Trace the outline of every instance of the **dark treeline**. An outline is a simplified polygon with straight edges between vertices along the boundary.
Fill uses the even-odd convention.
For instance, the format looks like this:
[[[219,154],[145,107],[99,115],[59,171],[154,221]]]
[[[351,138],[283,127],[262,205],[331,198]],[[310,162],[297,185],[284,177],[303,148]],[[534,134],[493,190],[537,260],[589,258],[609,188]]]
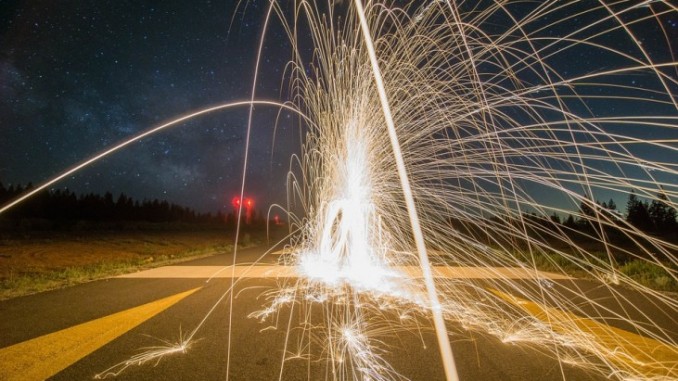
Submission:
[[[527,219],[531,221],[531,232],[540,231],[539,237],[555,237],[548,232],[560,231],[576,242],[608,242],[622,248],[630,250],[641,256],[653,255],[657,258],[664,259],[663,254],[648,254],[655,251],[648,236],[656,237],[669,242],[678,242],[678,227],[677,212],[675,208],[671,206],[665,194],[661,191],[651,201],[641,200],[633,191],[629,194],[625,211],[620,211],[612,198],[607,202],[593,201],[588,197],[584,197],[581,202],[576,216],[570,215],[563,221],[555,214],[547,218],[537,216],[533,214],[528,215]],[[621,250],[612,250],[616,261],[622,264],[632,259],[628,252]]]
[[[530,226],[540,226],[547,230],[561,229],[564,227],[566,231],[574,231],[600,238],[603,234],[608,238],[626,234],[621,230],[631,230],[635,228],[644,233],[673,240],[678,239],[678,222],[676,209],[669,204],[666,195],[661,192],[651,202],[640,200],[635,193],[631,192],[628,199],[625,212],[619,210],[613,198],[606,202],[594,201],[585,196],[582,200],[577,213],[568,215],[563,221],[556,213],[548,217],[538,215],[534,213],[523,213],[523,219],[530,222]]]
[[[633,191],[628,197],[625,210],[620,210],[614,200],[603,202],[593,200],[589,197],[583,197],[577,211],[564,218],[554,213],[550,215],[532,213],[475,220],[464,220],[452,218],[448,221],[453,228],[463,234],[491,246],[514,247],[528,247],[529,240],[541,242],[544,246],[562,249],[572,248],[574,244],[580,247],[587,247],[593,250],[605,250],[600,243],[605,242],[611,243],[624,250],[614,250],[613,254],[618,263],[624,263],[632,259],[627,250],[643,257],[654,251],[651,240],[652,236],[668,242],[678,242],[678,227],[677,212],[661,190],[651,201],[641,200]]]
[[[157,223],[162,222],[196,224],[226,224],[229,219],[220,212],[215,214],[207,213],[198,213],[189,208],[156,199],[139,201],[122,194],[115,197],[109,191],[103,195],[93,194],[78,195],[66,189],[55,189],[42,191],[6,212],[0,217],[14,225],[21,223],[25,225],[32,221],[33,228],[66,228],[77,222],[93,223],[124,222],[140,222]],[[0,205],[5,205],[23,194],[32,190],[34,186],[11,185],[6,187],[0,182]]]
[[[615,202],[611,198],[608,202],[592,201],[586,196],[580,204],[578,218],[569,215],[563,224],[570,228],[595,234],[599,236],[604,233],[619,234],[619,227],[629,225],[645,233],[673,240],[677,239],[678,230],[677,211],[669,203],[666,194],[660,191],[651,202],[640,200],[634,192],[630,192],[626,205],[626,209],[624,213],[618,210]]]

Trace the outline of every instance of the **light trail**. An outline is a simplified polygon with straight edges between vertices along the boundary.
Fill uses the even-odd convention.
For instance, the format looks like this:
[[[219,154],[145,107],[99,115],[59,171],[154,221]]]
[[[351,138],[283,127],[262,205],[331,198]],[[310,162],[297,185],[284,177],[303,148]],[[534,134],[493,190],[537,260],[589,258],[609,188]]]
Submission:
[[[247,170],[249,162],[248,161],[250,146],[250,141],[252,130],[252,125],[257,82],[262,50],[265,39],[264,38],[271,15],[274,8],[272,2],[267,10],[259,45],[257,52],[254,74],[252,83],[247,125],[243,162],[242,177],[240,193],[240,200],[244,200]],[[240,237],[240,232],[242,220],[243,202],[238,202],[236,230],[233,249],[232,267],[234,272],[237,259],[237,250]],[[232,331],[230,328],[228,332],[227,347],[226,381],[228,381],[230,372],[231,335]],[[233,294],[231,291],[229,303],[228,326],[232,327],[233,311]],[[233,275],[230,288],[233,289],[235,282]]]
[[[404,195],[409,218],[420,264],[424,277],[431,310],[433,315],[438,341],[447,380],[452,381],[458,380],[458,375],[443,315],[436,288],[431,271],[425,244],[409,180],[392,115],[382,76],[365,13],[361,0],[355,0],[356,9],[371,65],[386,123],[388,128],[389,138],[393,151],[401,187]]]
[[[320,356],[340,379],[399,379],[400,375],[384,363],[378,347],[359,351],[375,355],[369,362],[357,355],[348,362],[346,338],[357,346],[365,336],[379,342],[378,329],[371,329],[387,309],[399,316],[425,316],[433,308],[425,290],[436,290],[442,317],[467,329],[495,335],[506,342],[533,342],[563,364],[571,364],[624,379],[647,377],[639,369],[611,359],[605,346],[582,334],[576,324],[558,322],[576,315],[547,313],[548,326],[507,305],[498,295],[469,280],[406,276],[401,270],[410,263],[428,269],[428,256],[447,263],[495,271],[492,288],[542,303],[548,300],[562,310],[583,316],[592,308],[605,318],[626,321],[637,332],[675,344],[671,333],[657,326],[648,331],[646,323],[654,321],[613,286],[619,284],[652,296],[667,310],[677,311],[677,301],[637,283],[618,269],[617,261],[624,257],[658,266],[669,281],[676,281],[676,244],[651,236],[588,198],[606,192],[628,195],[632,189],[657,202],[660,188],[672,208],[678,189],[669,179],[678,172],[676,160],[653,160],[637,150],[640,146],[675,156],[678,141],[666,132],[677,129],[674,101],[668,89],[678,83],[669,73],[678,64],[651,60],[630,30],[640,23],[677,12],[663,1],[651,16],[644,14],[626,20],[634,5],[620,2],[611,8],[593,1],[589,10],[567,2],[535,4],[528,13],[511,12],[514,2],[479,2],[477,6],[451,1],[432,1],[400,9],[388,2],[370,2],[364,11],[357,0],[352,4],[330,4],[328,14],[303,2],[296,3],[309,24],[314,45],[313,78],[304,71],[309,64],[294,54],[296,70],[290,81],[299,103],[317,127],[307,129],[299,172],[291,177],[292,200],[302,202],[304,214],[292,220],[301,233],[292,242],[286,264],[298,266],[298,279],[280,279],[280,291],[272,291],[268,307],[251,316],[267,321],[287,307],[310,311],[312,306],[343,305],[341,311],[322,313],[322,330],[302,323],[300,337],[326,348],[318,353],[305,353],[304,358]],[[566,296],[569,292],[585,299],[583,289],[539,280],[530,285],[507,282],[496,266],[533,271],[545,266],[563,275],[579,272],[608,284],[617,308],[592,300],[576,302]],[[613,91],[615,100],[658,106],[665,114],[592,113],[587,106],[605,97],[591,91],[597,87]],[[615,57],[616,66],[564,72],[559,58],[584,47]],[[570,212],[581,204],[592,210],[573,213],[581,228],[552,223],[549,214]],[[615,76],[644,74],[655,79],[656,87],[629,86]],[[665,131],[663,138],[650,139],[632,130],[619,130],[624,125]],[[596,14],[591,23],[576,29],[564,27],[566,20]],[[546,15],[564,30],[561,37],[549,35],[549,27],[538,20]],[[600,39],[610,34],[631,44],[622,49]],[[497,17],[512,24],[502,31],[497,29]],[[548,201],[541,193],[560,196],[561,202]],[[406,319],[392,324],[407,331]],[[416,218],[421,218],[421,242],[418,237]],[[593,252],[588,242],[595,242],[601,253]],[[343,16],[339,19],[324,20],[335,12]],[[425,279],[436,281],[430,288]]]
[[[219,105],[207,108],[184,115],[159,126],[150,129],[123,141],[120,143],[96,155],[89,158],[60,174],[39,185],[29,192],[0,207],[0,214],[1,214],[30,198],[39,192],[73,174],[124,148],[144,138],[181,123],[200,116],[218,111],[236,107],[249,106],[256,104],[279,107],[290,111],[299,114],[299,111],[289,105],[274,101],[258,100],[254,101],[238,101]],[[302,113],[300,116],[310,122]]]
[[[617,379],[675,379],[674,362],[642,355],[642,364],[617,358],[628,338],[644,337],[677,348],[674,326],[665,327],[629,294],[641,294],[668,316],[678,316],[678,300],[636,281],[633,270],[651,274],[656,288],[678,283],[678,246],[668,233],[662,235],[596,200],[601,198],[637,195],[655,215],[676,209],[678,196],[678,113],[675,94],[678,85],[676,57],[651,51],[638,36],[655,27],[665,32],[655,36],[654,45],[673,49],[663,21],[678,17],[678,9],[668,1],[557,1],[534,2],[481,0],[477,2],[433,0],[400,8],[390,1],[340,2],[315,3],[301,0],[269,3],[290,40],[292,58],[285,73],[291,103],[249,101],[223,105],[193,113],[125,141],[54,178],[26,196],[0,209],[0,213],[48,186],[143,137],[202,114],[234,106],[266,104],[299,112],[302,152],[292,155],[288,179],[288,212],[291,236],[284,262],[289,267],[276,288],[265,294],[267,304],[249,316],[270,323],[270,328],[286,330],[279,379],[285,379],[286,361],[299,360],[323,364],[331,379],[406,380],[385,358],[384,339],[402,332],[419,332],[435,327],[447,378],[457,379],[445,323],[493,336],[506,343],[530,343],[563,365],[570,364]],[[215,309],[233,289],[226,290],[187,339],[143,353],[111,370],[183,352]],[[479,269],[485,276],[482,283],[472,277],[431,275],[431,265]],[[569,277],[593,278],[609,295],[608,301],[594,298]],[[623,322],[629,335],[591,323],[578,324],[579,318]],[[606,67],[574,61],[583,54],[605,56]],[[535,274],[532,280],[512,280],[510,273]],[[545,269],[564,279],[544,279],[536,274]],[[553,213],[573,216],[571,223],[552,220]],[[309,30],[308,40],[300,42],[299,23]],[[257,56],[259,61],[266,35],[264,29]],[[299,47],[312,44],[312,58]],[[286,322],[278,323],[282,312],[291,313]],[[301,315],[302,322],[292,320],[292,311]],[[585,329],[607,332],[602,338]]]

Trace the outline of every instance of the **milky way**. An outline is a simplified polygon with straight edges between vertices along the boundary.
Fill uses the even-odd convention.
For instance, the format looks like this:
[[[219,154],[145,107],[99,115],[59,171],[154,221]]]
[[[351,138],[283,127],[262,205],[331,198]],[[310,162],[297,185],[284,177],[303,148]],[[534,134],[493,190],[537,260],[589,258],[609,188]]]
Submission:
[[[115,143],[190,111],[229,101],[250,99],[258,43],[267,1],[207,1],[174,1],[153,3],[126,1],[105,2],[93,1],[58,3],[26,1],[4,1],[0,14],[0,183],[6,184],[40,183]],[[239,192],[248,109],[243,108],[203,117],[143,141],[55,185],[80,193],[122,192],[137,199],[165,199],[205,211],[217,211]],[[279,116],[277,134],[273,134],[277,110],[257,106],[255,110],[247,189],[260,206],[283,201],[290,154],[298,151],[299,134],[294,117],[285,113]],[[274,19],[266,33],[256,98],[284,101],[291,99],[283,81],[292,49],[280,25]],[[591,86],[578,90],[589,98],[572,111],[604,117],[610,115],[668,115],[674,112],[672,105],[645,103],[641,109],[627,102],[615,101],[617,87]],[[656,62],[672,61],[678,39],[678,21],[671,13],[660,20],[633,25],[633,32]],[[619,65],[614,56],[583,45],[559,54],[552,63],[554,71],[567,77],[600,71]],[[549,30],[543,34],[562,37],[573,30],[595,24],[592,14],[583,13],[555,26],[547,19],[534,21]],[[657,81],[641,73],[609,79],[609,83],[651,90]],[[609,127],[611,133],[630,128],[640,129],[633,134],[641,138],[662,138],[668,131],[629,126]],[[626,49],[613,34],[605,34],[596,41],[617,49]],[[642,148],[633,154],[651,161],[668,160]],[[596,196],[604,200],[614,197],[622,205],[625,195],[604,192]],[[677,178],[660,178],[665,184],[678,182]],[[497,19],[497,30],[504,28]]]
[[[19,1],[3,6],[0,15],[0,117],[0,180],[3,184],[38,183],[117,142],[193,109],[233,100],[249,99],[258,36],[263,15],[256,1],[239,8],[227,1],[203,2],[165,1],[152,5],[133,1],[48,3]],[[239,189],[248,109],[242,108],[192,121],[160,135],[145,140],[57,185],[81,193],[123,192],[137,199],[167,199],[205,211],[214,211],[226,204]],[[254,121],[248,191],[263,204],[280,200],[284,195],[284,178],[296,135],[285,131],[293,128],[292,117],[283,113],[278,126],[280,132],[273,147],[273,125],[277,110],[257,108]],[[261,98],[280,98],[281,71],[289,57],[289,46],[274,27],[265,50],[257,95]]]

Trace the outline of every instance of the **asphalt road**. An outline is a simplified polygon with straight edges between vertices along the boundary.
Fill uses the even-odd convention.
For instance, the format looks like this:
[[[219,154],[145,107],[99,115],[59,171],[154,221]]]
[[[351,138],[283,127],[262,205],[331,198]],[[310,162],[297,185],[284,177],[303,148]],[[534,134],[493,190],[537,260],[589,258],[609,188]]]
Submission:
[[[279,379],[287,335],[286,322],[290,320],[288,311],[279,315],[279,329],[265,329],[272,325],[247,316],[260,309],[266,302],[261,293],[276,286],[276,279],[254,277],[244,279],[236,285],[232,319],[229,325],[229,299],[216,303],[231,286],[231,278],[218,277],[207,282],[199,275],[194,277],[159,277],[113,278],[0,302],[0,379],[43,379],[47,373],[50,380],[89,380],[110,367],[126,360],[149,347],[163,345],[164,341],[174,342],[200,324],[212,307],[216,307],[197,333],[189,349],[140,366],[132,365],[114,379],[127,380],[268,380]],[[577,367],[560,362],[541,352],[538,347],[525,344],[506,344],[491,336],[465,330],[451,322],[448,327],[460,380],[602,380],[606,378]],[[382,356],[404,377],[411,380],[444,380],[435,337],[431,330],[425,329],[420,332],[401,332],[381,338],[387,351]],[[282,380],[332,380],[326,362],[292,358],[284,363]],[[676,319],[658,308],[646,296],[630,293],[626,294],[631,303],[646,303],[646,311],[667,330],[678,331]],[[554,287],[573,286],[567,282],[576,282],[582,293],[572,294],[573,299],[591,297],[605,303],[609,289],[590,281],[554,280]],[[60,347],[60,343],[81,337],[94,340],[100,327],[109,328],[116,324],[120,325],[121,333],[99,342]],[[231,255],[220,255],[181,264],[186,267],[224,266],[232,263]],[[261,248],[241,251],[238,262],[247,263],[256,260],[262,253]],[[138,310],[142,305],[158,306],[162,299],[179,295],[164,304],[148,316]],[[33,364],[30,356],[51,346],[56,347],[52,354],[48,351]],[[82,358],[64,355],[69,351],[83,351],[88,345],[92,349]],[[230,357],[228,376],[227,368],[229,327],[231,334]],[[64,365],[52,365],[61,357],[73,358]],[[142,322],[131,327],[124,326],[137,317]],[[275,262],[275,256],[263,259],[262,264]],[[610,322],[623,330],[625,322]],[[21,361],[28,362],[25,370],[20,369]],[[293,315],[291,321],[300,321],[300,316]],[[50,344],[49,338],[60,342]]]

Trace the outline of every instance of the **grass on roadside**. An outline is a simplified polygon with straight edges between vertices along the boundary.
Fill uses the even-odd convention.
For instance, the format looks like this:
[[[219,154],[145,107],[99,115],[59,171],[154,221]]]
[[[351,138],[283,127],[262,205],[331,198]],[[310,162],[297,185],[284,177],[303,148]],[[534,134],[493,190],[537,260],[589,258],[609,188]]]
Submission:
[[[75,237],[53,237],[36,239],[6,240],[0,241],[0,300],[40,292],[145,269],[166,265],[195,258],[230,252],[233,248],[231,235],[222,231],[201,232],[157,232],[100,234],[95,236]],[[251,246],[257,242],[257,238],[245,240],[240,246]]]
[[[670,275],[667,269],[656,264],[635,259],[619,267],[619,271],[642,285],[646,286],[655,290],[662,291],[678,292],[678,283],[675,278]],[[676,271],[674,268],[673,272],[675,275]]]
[[[616,266],[616,270],[621,274],[625,275],[641,285],[657,291],[661,291],[678,292],[678,283],[674,277],[678,272],[675,266],[667,265],[664,266],[639,259],[633,259],[625,263]],[[533,258],[529,258],[524,254],[518,254],[518,257],[529,264],[534,263],[539,270],[559,273],[563,273],[580,278],[594,278],[592,271],[592,266],[579,266],[569,259],[559,254],[551,253],[540,253],[534,255]],[[592,255],[592,259],[599,258],[601,262],[606,262],[607,255],[602,252],[597,253],[595,251]],[[671,271],[674,275],[672,278]]]

